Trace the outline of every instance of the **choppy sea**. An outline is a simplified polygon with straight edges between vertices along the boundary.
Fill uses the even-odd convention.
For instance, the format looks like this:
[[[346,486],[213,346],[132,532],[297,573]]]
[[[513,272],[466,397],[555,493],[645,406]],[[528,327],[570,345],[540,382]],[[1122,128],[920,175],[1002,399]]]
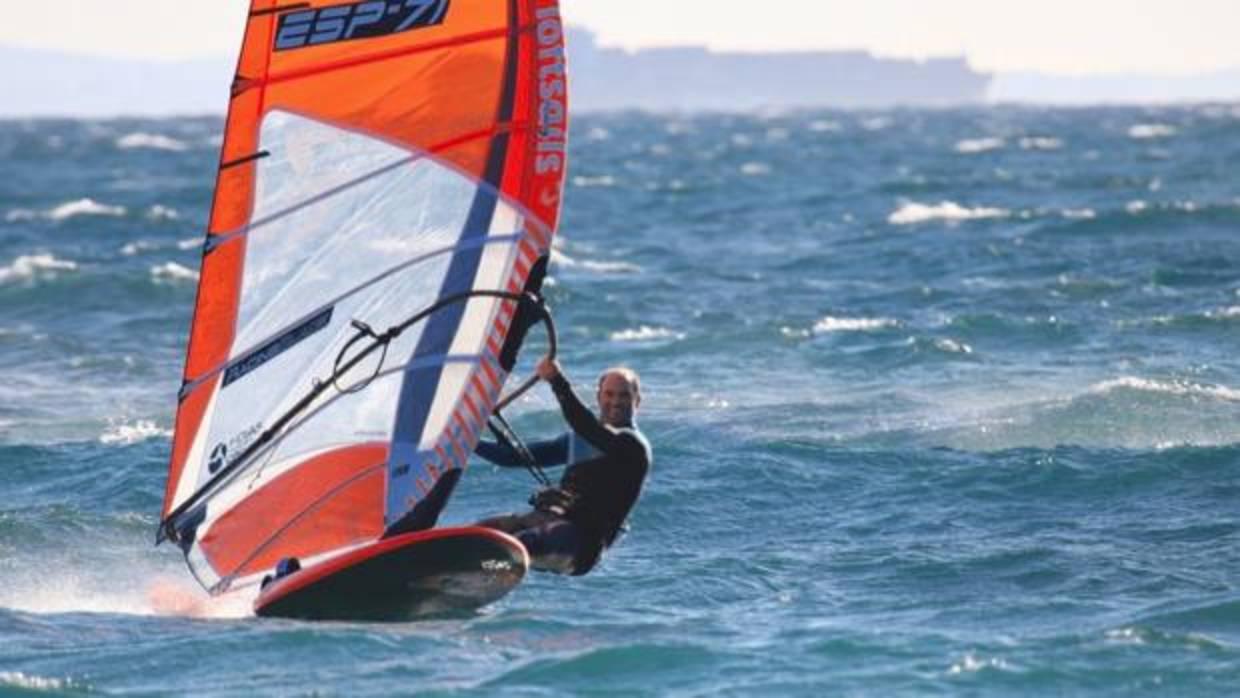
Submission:
[[[534,575],[506,599],[469,617],[390,625],[272,621],[249,617],[245,601],[206,599],[172,547],[153,547],[185,342],[220,139],[221,119],[0,121],[0,694],[254,695],[977,696],[1240,696],[1240,106],[1171,108],[915,110],[658,116],[630,113],[578,117],[561,243],[549,286],[568,374],[585,386],[602,367],[625,362],[644,376],[643,426],[656,448],[656,465],[625,540],[585,579]],[[526,475],[477,464],[443,518],[452,524],[519,507],[533,484]],[[513,413],[526,436],[551,435],[560,426],[551,397],[541,389]]]

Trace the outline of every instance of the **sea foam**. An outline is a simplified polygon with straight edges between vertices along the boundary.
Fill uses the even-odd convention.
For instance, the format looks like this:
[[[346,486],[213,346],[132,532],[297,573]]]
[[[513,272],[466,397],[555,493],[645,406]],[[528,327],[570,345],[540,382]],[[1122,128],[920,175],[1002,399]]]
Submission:
[[[84,198],[62,203],[51,209],[41,212],[28,209],[14,209],[6,212],[5,221],[11,223],[15,222],[36,220],[41,218],[59,222],[80,216],[105,216],[118,217],[126,215],[127,209],[122,206],[115,206],[99,203],[90,198]]]
[[[1010,217],[1010,212],[1004,209],[985,207],[966,208],[954,202],[945,201],[935,205],[927,205],[913,202],[905,203],[888,217],[888,223],[895,225],[909,225],[939,220],[951,222],[956,221],[1001,218]]]
[[[170,438],[172,434],[170,430],[162,428],[149,420],[141,420],[134,423],[127,423],[123,422],[111,424],[99,437],[99,442],[108,445],[129,445],[157,437]]]
[[[817,322],[812,329],[812,334],[823,334],[837,332],[869,332],[898,327],[900,322],[889,318],[847,318],[827,316]]]
[[[151,149],[175,152],[185,151],[188,146],[183,142],[163,135],[140,132],[135,132],[119,138],[116,142],[116,146],[121,149]]]
[[[150,272],[153,278],[157,280],[178,281],[197,280],[199,277],[199,273],[174,262],[167,262],[166,264],[151,267]]]
[[[957,153],[966,154],[978,154],[1001,149],[1005,147],[1006,143],[1004,139],[999,138],[989,137],[990,138],[968,139],[957,142],[954,148]]]
[[[664,328],[643,325],[639,327],[611,333],[609,337],[614,342],[646,342],[664,340],[681,340],[687,336],[683,333]]]
[[[1178,132],[1176,128],[1172,126],[1164,124],[1137,124],[1128,129],[1128,136],[1133,139],[1142,140],[1156,139],[1169,137],[1174,135]]]
[[[1096,394],[1111,394],[1117,391],[1125,390],[1195,398],[1207,398],[1229,402],[1240,402],[1240,391],[1225,386],[1205,385],[1176,380],[1166,381],[1127,376],[1098,383],[1090,387],[1089,392]]]
[[[0,283],[16,280],[33,278],[38,275],[43,274],[53,275],[59,271],[72,271],[78,268],[77,263],[69,260],[61,260],[50,254],[37,254],[33,255],[20,256],[9,266],[0,267]]]
[[[630,263],[614,261],[602,262],[587,260],[577,260],[558,250],[553,249],[551,253],[551,263],[563,268],[577,268],[602,273],[638,273],[642,271],[641,267]]]

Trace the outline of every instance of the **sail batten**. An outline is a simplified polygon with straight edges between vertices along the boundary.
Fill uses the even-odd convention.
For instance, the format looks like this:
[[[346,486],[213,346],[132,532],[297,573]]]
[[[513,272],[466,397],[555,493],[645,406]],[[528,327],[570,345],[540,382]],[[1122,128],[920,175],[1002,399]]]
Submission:
[[[310,323],[351,296],[364,290],[368,287],[431,258],[451,253],[474,246],[481,247],[522,241],[528,238],[527,234],[491,235],[485,238],[468,241],[456,246],[432,251],[420,257],[408,260],[366,281],[338,296],[329,300],[323,305],[261,339],[252,348],[243,350],[239,355],[220,365],[211,368],[205,373],[186,383],[181,390],[181,399],[197,389],[220,373],[227,371],[260,350],[266,344],[273,341],[305,324]]]
[[[538,291],[535,262],[546,255],[557,224],[566,162],[561,147],[564,110],[563,70],[547,71],[547,56],[563,55],[557,0],[429,0],[423,3],[381,3],[316,0],[282,7],[271,0],[252,0],[228,115],[177,416],[161,530],[181,543],[194,575],[214,592],[257,575],[283,557],[321,559],[379,537],[397,522],[432,525],[451,493],[507,378],[498,354],[508,341],[519,291]]]

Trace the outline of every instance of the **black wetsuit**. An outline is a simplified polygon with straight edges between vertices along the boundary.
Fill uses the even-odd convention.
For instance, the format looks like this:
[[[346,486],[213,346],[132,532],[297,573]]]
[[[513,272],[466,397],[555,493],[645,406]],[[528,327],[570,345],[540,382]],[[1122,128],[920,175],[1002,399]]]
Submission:
[[[581,575],[587,573],[597,562],[602,552],[615,541],[639,495],[652,461],[651,446],[634,425],[616,429],[602,424],[578,398],[565,378],[557,376],[550,383],[572,432],[551,441],[530,444],[530,450],[540,466],[569,465],[557,487],[539,492],[533,499],[534,511],[521,515],[498,517],[480,523],[514,534],[525,543],[535,561],[535,566]],[[500,466],[519,467],[525,464],[511,448],[488,442],[481,442],[475,452]],[[565,566],[537,563],[557,557],[568,558],[572,563]]]

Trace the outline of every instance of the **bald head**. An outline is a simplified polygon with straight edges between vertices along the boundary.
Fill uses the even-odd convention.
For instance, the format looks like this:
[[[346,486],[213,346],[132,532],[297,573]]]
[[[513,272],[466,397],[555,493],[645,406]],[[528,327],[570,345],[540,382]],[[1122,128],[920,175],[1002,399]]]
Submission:
[[[597,398],[601,420],[609,426],[623,427],[632,426],[634,415],[641,401],[640,386],[640,379],[637,373],[631,369],[623,367],[614,367],[606,370],[599,377]]]

